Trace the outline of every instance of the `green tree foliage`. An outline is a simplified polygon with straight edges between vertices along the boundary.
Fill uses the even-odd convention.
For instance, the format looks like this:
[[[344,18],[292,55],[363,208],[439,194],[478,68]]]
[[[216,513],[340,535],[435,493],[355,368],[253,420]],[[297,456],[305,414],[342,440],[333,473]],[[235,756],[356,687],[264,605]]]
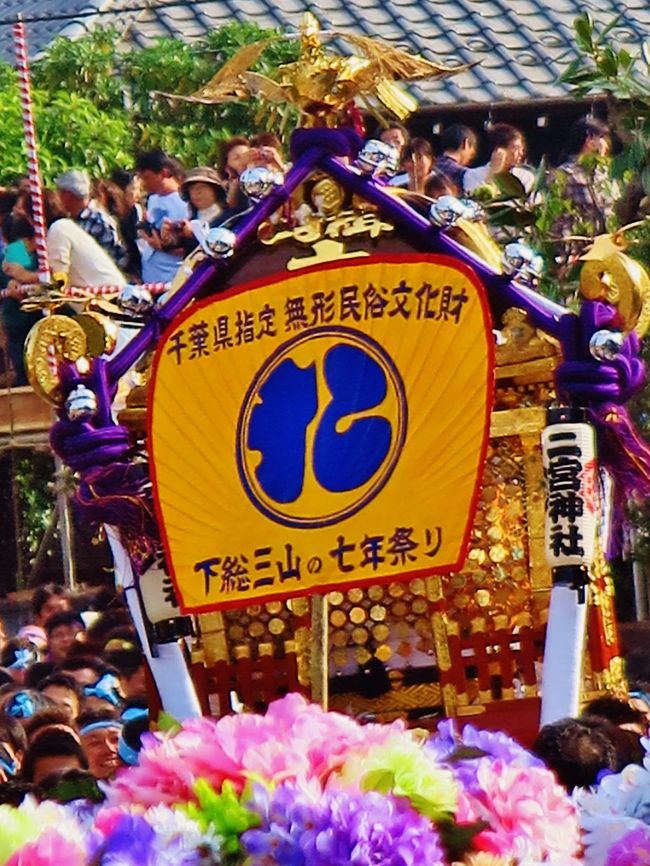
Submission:
[[[626,184],[626,209],[621,221],[626,222],[650,214],[650,36],[639,43],[634,53],[617,44],[614,37],[615,29],[620,20],[618,16],[605,25],[599,24],[586,11],[574,21],[576,44],[581,54],[564,72],[562,80],[571,85],[576,96],[582,98],[604,94],[608,108],[608,119],[622,145],[612,164],[612,174]],[[647,218],[635,231],[625,233],[627,240],[631,242],[628,252],[642,262],[646,268],[650,267],[650,222]],[[636,421],[646,436],[650,439],[650,388],[635,398],[632,406]],[[646,361],[650,360],[650,347],[647,336],[642,347]]]
[[[137,150],[160,146],[190,165],[217,162],[221,142],[234,134],[251,134],[259,129],[264,108],[256,99],[220,106],[207,106],[171,100],[155,93],[190,94],[208,81],[241,46],[263,39],[272,39],[254,69],[267,75],[274,75],[280,65],[297,59],[297,41],[285,38],[279,31],[265,30],[253,23],[233,23],[191,44],[174,37],[159,38],[151,46],[120,53],[120,34],[113,28],[98,28],[78,40],[56,38],[43,58],[33,64],[32,72],[36,122],[44,181],[49,184],[64,168],[85,167],[93,174],[105,175],[113,165],[130,166]],[[3,147],[0,156],[0,184],[10,182],[27,171],[17,76],[11,66],[0,64],[0,123],[3,130]]]
[[[76,94],[59,91],[52,93],[35,88],[33,92],[41,165],[45,181],[49,182],[64,169],[73,166],[86,166],[92,173],[101,174],[112,166],[130,161],[131,133],[126,119],[101,110],[89,99]],[[0,127],[3,131],[0,155],[0,184],[7,184],[26,173],[26,156],[20,99],[15,73],[9,66],[0,65]]]
[[[159,39],[150,46],[120,53],[120,34],[113,28],[98,28],[78,40],[56,38],[43,58],[32,64],[33,93],[41,166],[45,182],[50,184],[61,171],[73,167],[84,167],[97,176],[105,175],[114,166],[132,166],[135,151],[160,146],[190,165],[217,162],[221,142],[234,134],[251,134],[260,128],[262,107],[256,99],[216,107],[180,102],[152,94],[156,92],[190,94],[208,81],[241,46],[260,39],[273,39],[254,69],[272,76],[280,65],[297,59],[297,42],[252,23],[233,23],[191,44],[172,36]],[[17,75],[10,65],[0,63],[0,124],[3,131],[3,147],[0,153],[0,184],[7,184],[26,172],[26,158]]]

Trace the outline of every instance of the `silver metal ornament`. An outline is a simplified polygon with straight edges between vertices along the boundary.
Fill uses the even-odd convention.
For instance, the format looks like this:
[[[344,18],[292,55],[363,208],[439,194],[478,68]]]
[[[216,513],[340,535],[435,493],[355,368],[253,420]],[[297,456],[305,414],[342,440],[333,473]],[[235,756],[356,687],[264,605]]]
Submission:
[[[233,254],[237,240],[236,234],[231,230],[224,227],[216,227],[209,229],[205,237],[204,248],[212,257],[226,258]]]
[[[382,174],[391,175],[395,174],[399,167],[400,157],[399,150],[392,145],[377,139],[371,139],[366,142],[356,158],[355,165],[364,172],[377,176]]]
[[[505,246],[502,256],[502,265],[504,273],[514,277],[522,282],[531,284],[537,282],[544,272],[544,261],[541,255],[522,241],[514,241]]]
[[[444,195],[434,201],[429,210],[429,219],[435,225],[441,228],[449,228],[455,225],[459,219],[465,217],[468,211],[466,202],[452,195]]]
[[[267,196],[277,186],[281,185],[284,179],[283,175],[267,166],[254,166],[244,170],[240,176],[240,187],[247,197],[256,202],[261,200]]]
[[[479,202],[471,199],[462,199],[462,202],[465,208],[463,218],[469,221],[475,222],[479,222],[484,220],[486,216],[485,211]]]
[[[619,355],[622,349],[625,336],[620,332],[607,330],[603,329],[595,332],[590,339],[589,344],[589,349],[592,356],[597,360],[601,362],[612,361]]]
[[[83,384],[78,384],[73,389],[68,396],[65,402],[65,409],[67,416],[70,421],[78,421],[87,419],[95,415],[98,407],[97,398],[94,392]]]
[[[127,284],[121,291],[117,300],[117,304],[123,312],[133,316],[143,316],[150,312],[155,306],[155,301],[150,291],[141,285],[133,284]]]

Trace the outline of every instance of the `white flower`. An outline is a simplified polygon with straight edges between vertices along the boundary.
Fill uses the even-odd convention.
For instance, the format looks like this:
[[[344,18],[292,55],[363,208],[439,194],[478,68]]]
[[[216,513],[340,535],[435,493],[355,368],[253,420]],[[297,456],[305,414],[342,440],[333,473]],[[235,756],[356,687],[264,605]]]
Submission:
[[[144,816],[147,821],[156,831],[156,847],[159,853],[159,862],[162,863],[166,854],[170,856],[172,862],[179,862],[176,858],[185,853],[193,853],[200,847],[209,850],[215,862],[219,862],[221,845],[220,837],[211,831],[203,832],[195,821],[182,811],[177,809],[173,809],[165,805],[159,805],[147,809]]]
[[[593,816],[583,815],[581,819],[583,830],[583,842],[585,847],[584,856],[585,866],[605,866],[610,847],[628,832],[640,826],[645,826],[643,822],[635,818],[618,815],[605,815]]]

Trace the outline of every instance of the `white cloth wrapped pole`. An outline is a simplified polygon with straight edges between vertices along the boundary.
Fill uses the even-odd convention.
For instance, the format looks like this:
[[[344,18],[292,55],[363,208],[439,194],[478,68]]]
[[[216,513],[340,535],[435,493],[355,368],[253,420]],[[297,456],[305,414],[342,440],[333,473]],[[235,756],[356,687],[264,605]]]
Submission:
[[[591,425],[581,422],[571,422],[567,420],[547,425],[542,434],[542,450],[546,489],[545,545],[547,561],[553,570],[553,584],[550,602],[543,665],[541,725],[549,724],[565,717],[579,715],[580,708],[588,603],[588,569],[595,557],[598,526],[601,514],[594,431]]]
[[[120,540],[119,533],[114,527],[104,526],[113,556],[116,581],[116,586],[125,591],[125,595],[133,621],[142,643],[146,657],[159,693],[164,710],[179,721],[201,716],[202,712],[190,674],[185,661],[184,655],[178,641],[157,645],[158,657],[153,657],[149,650],[149,641],[138,597],[135,588],[135,581],[130,559]]]
[[[575,589],[567,585],[555,585],[552,590],[550,603],[543,664],[541,722],[542,726],[566,717],[579,715],[583,670],[583,662],[586,624],[588,607],[587,603],[579,603],[579,596]]]

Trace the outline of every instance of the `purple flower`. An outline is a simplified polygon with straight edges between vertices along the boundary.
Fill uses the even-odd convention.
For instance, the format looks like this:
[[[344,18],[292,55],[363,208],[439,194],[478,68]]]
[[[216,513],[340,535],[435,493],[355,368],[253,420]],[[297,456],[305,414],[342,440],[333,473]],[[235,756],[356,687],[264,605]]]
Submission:
[[[650,830],[645,825],[631,830],[613,844],[607,853],[606,866],[643,866],[650,863]]]
[[[458,782],[462,788],[469,792],[475,791],[477,787],[477,774],[480,760],[501,760],[508,765],[518,768],[545,767],[543,761],[525,749],[505,733],[479,729],[470,724],[464,726],[460,735],[457,733],[454,720],[444,720],[438,726],[437,732],[427,741],[426,748],[434,753],[438,761],[451,767]]]
[[[248,807],[258,809],[263,821],[261,828],[247,831],[242,835],[242,844],[251,858],[251,866],[306,866],[416,866],[420,864],[435,866],[445,861],[438,834],[428,819],[417,814],[405,800],[399,800],[373,792],[362,793],[351,790],[322,792],[314,787],[287,782],[276,789],[267,800],[257,791]]]
[[[120,866],[155,866],[155,853],[154,846],[155,832],[153,828],[143,817],[126,813],[117,817],[112,826],[109,833],[104,835],[96,834],[90,845],[90,862],[95,862],[95,858],[105,866],[116,863]]]
[[[524,768],[538,767],[542,768],[546,766],[541,759],[527,750],[505,733],[478,729],[469,724],[463,728],[461,739],[464,745],[481,750],[491,757],[500,759],[512,766]]]
[[[434,754],[441,763],[462,744],[456,729],[455,721],[451,719],[445,719],[439,723],[436,732],[426,742],[426,748]]]
[[[457,780],[462,787],[471,791],[475,784],[479,756],[494,760],[499,758],[509,765],[520,768],[545,767],[543,761],[525,749],[505,733],[479,729],[470,724],[465,725],[459,736],[453,720],[444,720],[439,725],[437,731],[426,743],[426,748],[434,753],[439,761],[452,767]]]

